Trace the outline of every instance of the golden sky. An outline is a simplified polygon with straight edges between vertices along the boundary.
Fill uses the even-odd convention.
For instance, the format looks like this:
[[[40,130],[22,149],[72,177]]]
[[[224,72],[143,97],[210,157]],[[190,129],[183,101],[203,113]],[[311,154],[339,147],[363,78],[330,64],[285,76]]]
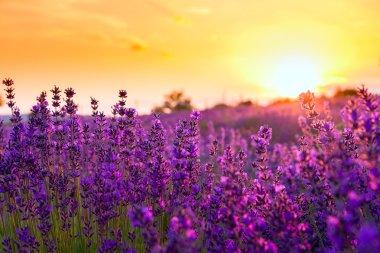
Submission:
[[[77,102],[81,105],[80,113],[90,112],[89,97],[93,96],[100,100],[103,109],[109,112],[110,105],[116,100],[118,89],[126,89],[129,94],[129,103],[144,113],[149,112],[152,106],[162,102],[163,96],[174,89],[181,89],[192,98],[199,109],[221,101],[234,102],[242,98],[263,101],[279,96],[293,96],[306,89],[318,91],[331,85],[354,86],[365,83],[373,90],[380,91],[380,0],[321,0],[317,1],[297,0],[280,1],[276,0],[257,1],[253,0],[29,0],[0,0],[0,78],[11,77],[15,80],[17,102],[23,111],[27,111],[41,90],[50,90],[55,83],[63,88],[71,86],[77,90]],[[1,113],[8,112],[2,107]]]

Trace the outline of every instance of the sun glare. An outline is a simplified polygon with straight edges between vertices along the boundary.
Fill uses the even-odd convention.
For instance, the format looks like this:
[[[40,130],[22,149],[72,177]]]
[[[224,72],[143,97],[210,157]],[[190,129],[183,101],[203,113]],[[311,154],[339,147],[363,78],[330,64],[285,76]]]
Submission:
[[[321,74],[319,73],[317,64],[310,59],[303,57],[287,57],[277,60],[268,73],[267,77],[263,80],[263,84],[268,88],[272,90],[280,96],[285,97],[296,97],[302,92],[307,90],[316,91],[318,85],[321,85]]]

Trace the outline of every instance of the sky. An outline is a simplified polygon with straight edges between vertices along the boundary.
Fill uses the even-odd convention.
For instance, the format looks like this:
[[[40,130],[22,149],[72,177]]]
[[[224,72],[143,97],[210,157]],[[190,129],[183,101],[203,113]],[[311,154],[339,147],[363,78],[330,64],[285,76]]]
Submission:
[[[143,113],[149,113],[152,107],[163,102],[164,96],[174,90],[183,90],[200,110],[219,102],[232,103],[245,99],[265,103],[278,97],[295,97],[299,93],[308,89],[317,92],[330,92],[337,87],[354,87],[364,83],[373,91],[380,92],[380,0],[321,0],[317,1],[277,0],[256,1],[252,0],[80,0],[0,0],[0,78],[12,77],[15,82],[17,105],[26,113],[42,90],[49,91],[55,84],[63,88],[72,87],[77,91],[76,100],[80,107],[79,113],[90,113],[90,95],[100,100],[100,108],[109,114],[112,103],[116,103],[118,89],[128,90],[128,104]],[[8,113],[7,109],[2,107],[0,113]]]

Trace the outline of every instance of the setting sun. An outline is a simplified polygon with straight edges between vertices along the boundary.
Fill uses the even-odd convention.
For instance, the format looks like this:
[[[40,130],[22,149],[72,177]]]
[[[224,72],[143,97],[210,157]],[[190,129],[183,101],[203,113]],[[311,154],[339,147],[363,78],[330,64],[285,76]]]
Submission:
[[[262,81],[265,86],[272,90],[280,96],[285,97],[295,97],[299,95],[302,91],[308,90],[315,91],[317,86],[321,84],[321,75],[318,71],[318,65],[311,60],[301,56],[294,56],[292,57],[288,57],[278,60],[270,70],[268,73],[269,75]]]

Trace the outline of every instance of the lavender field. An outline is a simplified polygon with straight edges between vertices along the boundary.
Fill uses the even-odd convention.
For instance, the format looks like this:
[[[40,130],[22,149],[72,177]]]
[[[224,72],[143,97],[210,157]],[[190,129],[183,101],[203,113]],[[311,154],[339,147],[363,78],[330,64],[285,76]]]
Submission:
[[[5,253],[18,252],[145,252],[166,253],[224,252],[228,253],[251,252],[380,252],[380,146],[379,97],[369,93],[365,86],[358,88],[358,96],[347,99],[330,110],[316,101],[313,92],[304,92],[299,97],[298,109],[281,114],[278,107],[268,108],[240,107],[227,111],[212,109],[201,113],[197,111],[167,115],[138,116],[137,110],[128,107],[127,91],[121,90],[109,117],[98,110],[98,100],[91,97],[92,119],[77,114],[78,107],[73,89],[62,90],[55,86],[49,93],[41,92],[27,119],[21,116],[16,100],[17,85],[10,79],[4,79],[2,83],[12,117],[9,121],[2,121],[0,131],[0,251]]]

